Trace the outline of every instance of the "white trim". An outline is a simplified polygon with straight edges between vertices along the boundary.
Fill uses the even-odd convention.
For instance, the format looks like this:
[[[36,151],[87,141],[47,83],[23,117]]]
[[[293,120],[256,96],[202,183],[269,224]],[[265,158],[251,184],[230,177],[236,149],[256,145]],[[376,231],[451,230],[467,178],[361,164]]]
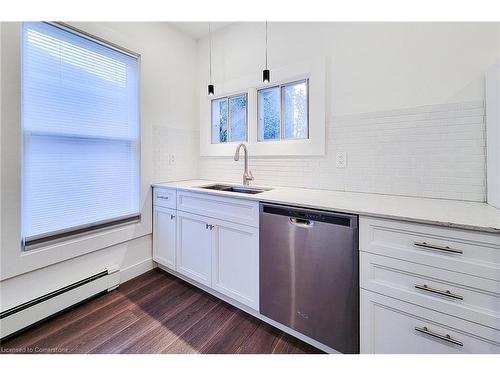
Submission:
[[[183,280],[209,293],[226,302],[251,315],[279,329],[284,332],[289,334],[327,353],[334,354],[342,354],[337,351],[307,336],[261,314],[257,311],[244,304],[229,297],[187,277],[160,264],[157,264],[158,268]]]
[[[66,23],[57,21],[53,22],[43,21],[45,23],[76,35],[91,41],[99,44],[105,47],[110,48],[125,55],[135,58],[139,61],[141,54],[120,46],[109,41],[94,35],[86,32],[78,28]]]
[[[214,83],[220,98],[235,92],[242,93],[246,92],[248,96],[247,108],[248,112],[248,140],[247,145],[251,156],[274,156],[313,155],[320,156],[325,154],[325,60],[323,56],[276,69],[271,72],[271,83],[263,84],[261,80],[261,72],[230,81]],[[303,80],[309,79],[308,93],[309,101],[309,139],[301,139],[258,142],[257,90],[268,87],[273,87],[280,84]],[[200,156],[231,156],[234,152],[234,144],[230,143],[224,144],[211,144],[211,97],[206,96],[206,89],[204,86],[200,91]]]
[[[154,262],[153,262],[152,258],[148,258],[125,268],[120,271],[120,283],[123,283],[129,280],[149,271],[156,267]]]

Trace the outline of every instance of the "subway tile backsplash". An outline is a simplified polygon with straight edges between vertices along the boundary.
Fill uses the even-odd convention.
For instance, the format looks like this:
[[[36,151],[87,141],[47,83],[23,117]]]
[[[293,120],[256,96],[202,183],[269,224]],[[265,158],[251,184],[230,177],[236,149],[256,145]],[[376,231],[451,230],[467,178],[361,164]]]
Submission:
[[[327,122],[327,155],[320,157],[259,157],[250,159],[250,167],[255,177],[254,184],[271,184],[311,188],[451,199],[484,202],[486,194],[484,101],[422,106],[411,108],[331,117]],[[198,165],[198,178],[240,182],[243,169],[243,159],[236,163],[231,157],[218,158],[200,157]],[[336,152],[347,152],[347,167],[343,169],[336,168],[335,157]],[[191,174],[180,170],[173,174]]]

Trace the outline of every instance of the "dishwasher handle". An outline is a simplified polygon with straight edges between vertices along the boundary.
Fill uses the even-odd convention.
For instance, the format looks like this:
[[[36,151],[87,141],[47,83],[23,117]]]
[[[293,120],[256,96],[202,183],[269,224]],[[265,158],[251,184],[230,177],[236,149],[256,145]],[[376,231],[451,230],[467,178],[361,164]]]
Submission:
[[[313,227],[314,223],[314,222],[310,220],[297,218],[293,217],[289,217],[289,222],[293,225],[303,228],[309,229],[309,228]]]
[[[275,215],[290,219],[290,225],[296,225],[309,228],[311,227],[313,223],[323,223],[346,227],[356,230],[358,227],[358,219],[356,215],[333,212],[323,210],[307,209],[301,207],[287,206],[260,202],[260,215]]]

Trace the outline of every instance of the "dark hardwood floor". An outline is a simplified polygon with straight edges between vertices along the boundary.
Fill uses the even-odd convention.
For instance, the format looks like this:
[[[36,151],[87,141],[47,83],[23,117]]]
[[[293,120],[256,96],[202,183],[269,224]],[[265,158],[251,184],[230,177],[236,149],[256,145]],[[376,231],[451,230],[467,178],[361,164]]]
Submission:
[[[154,269],[121,285],[118,289],[74,308],[6,341],[0,343],[1,353],[203,353],[246,353],[277,354],[322,353],[319,350],[275,328],[197,288],[159,269]]]

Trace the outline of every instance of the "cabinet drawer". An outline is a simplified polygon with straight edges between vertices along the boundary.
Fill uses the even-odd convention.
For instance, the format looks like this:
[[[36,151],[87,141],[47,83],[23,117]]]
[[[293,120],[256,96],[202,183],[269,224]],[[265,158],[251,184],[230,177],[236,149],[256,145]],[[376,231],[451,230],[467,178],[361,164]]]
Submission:
[[[362,289],[361,294],[361,353],[394,354],[400,353],[415,354],[433,354],[500,353],[500,331],[443,314]]]
[[[459,230],[429,225],[416,224],[383,219],[360,217],[360,250],[368,252],[405,260],[490,279],[499,281],[500,277],[500,236],[493,234]]]
[[[175,209],[176,207],[176,189],[154,188],[154,200],[153,204],[158,206]]]
[[[485,325],[500,330],[500,282],[432,267],[368,253],[360,252],[360,283],[363,288],[448,314]]]
[[[259,221],[259,203],[255,201],[240,199],[221,197],[208,194],[202,194],[179,191],[177,195],[177,209],[183,211],[223,220],[251,226],[258,227]]]

